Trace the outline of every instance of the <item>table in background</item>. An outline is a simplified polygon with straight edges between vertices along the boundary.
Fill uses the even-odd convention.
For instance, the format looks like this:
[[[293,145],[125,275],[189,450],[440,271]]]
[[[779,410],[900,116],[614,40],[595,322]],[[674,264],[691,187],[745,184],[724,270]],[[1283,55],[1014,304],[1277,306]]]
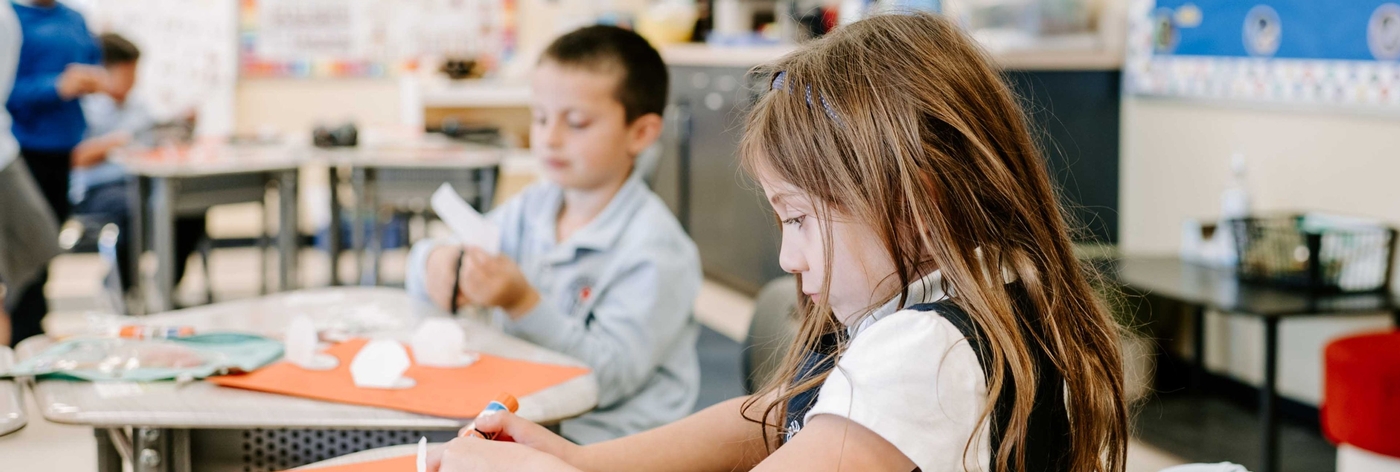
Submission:
[[[138,471],[242,471],[246,468],[281,470],[373,447],[413,442],[431,430],[450,435],[464,425],[463,421],[371,407],[326,402],[282,395],[216,386],[207,382],[122,384],[44,380],[34,383],[34,396],[47,420],[58,423],[91,426],[96,430],[100,471],[120,472],[124,454]],[[202,331],[235,331],[280,335],[292,315],[307,314],[320,329],[332,328],[353,334],[408,340],[419,321],[427,317],[448,315],[396,288],[354,287],[299,291],[187,309],[141,318],[142,323],[167,326],[188,325]],[[596,406],[598,390],[595,376],[588,374],[520,398],[520,416],[549,425],[587,412]],[[469,348],[490,354],[537,362],[582,366],[579,361],[509,336],[496,329],[463,318]],[[33,356],[53,342],[40,336],[20,344],[20,357]]]
[[[426,141],[421,143],[315,150],[312,155],[329,166],[331,179],[331,223],[327,241],[331,256],[331,274],[338,274],[339,255],[344,245],[340,234],[342,210],[353,209],[351,245],[359,257],[360,281],[361,285],[375,285],[378,281],[378,263],[382,248],[382,228],[378,221],[379,209],[390,204],[404,208],[406,202],[420,202],[426,210],[432,193],[443,183],[451,183],[458,192],[481,213],[489,212],[495,193],[500,164],[507,150],[503,148],[449,141]],[[354,196],[354,202],[347,206],[336,190],[344,177],[347,169]],[[363,232],[366,224],[371,230],[366,244]],[[338,275],[333,275],[331,284],[338,284]]]
[[[267,208],[267,186],[276,184],[278,230],[276,238],[279,257],[279,288],[284,291],[295,287],[297,236],[297,182],[300,160],[290,147],[274,145],[197,144],[183,150],[168,149],[144,150],[125,149],[114,152],[113,161],[122,165],[130,175],[131,222],[129,239],[134,261],[139,261],[147,239],[158,260],[155,282],[156,299],[143,304],[142,312],[159,312],[174,308],[174,219],[181,215],[202,215],[212,206],[232,203],[259,202]],[[143,277],[135,270],[136,276],[132,283],[138,293],[145,294]]]
[[[1193,308],[1193,385],[1199,387],[1205,372],[1205,313],[1207,309],[1217,310],[1225,315],[1258,317],[1264,326],[1264,376],[1260,391],[1261,450],[1263,467],[1257,472],[1277,472],[1278,468],[1278,430],[1277,391],[1278,325],[1283,318],[1340,315],[1387,312],[1396,317],[1396,324],[1400,327],[1400,310],[1390,292],[1326,295],[1309,293],[1305,290],[1289,290],[1242,283],[1232,269],[1217,268],[1187,263],[1175,257],[1125,257],[1109,264],[1107,273],[1123,286],[1143,294],[1180,302]]]
[[[22,389],[19,381],[9,380],[0,380],[0,437],[12,433],[25,427],[27,423],[26,411],[24,406]],[[0,371],[8,370],[13,364],[13,353],[8,347],[0,346]]]

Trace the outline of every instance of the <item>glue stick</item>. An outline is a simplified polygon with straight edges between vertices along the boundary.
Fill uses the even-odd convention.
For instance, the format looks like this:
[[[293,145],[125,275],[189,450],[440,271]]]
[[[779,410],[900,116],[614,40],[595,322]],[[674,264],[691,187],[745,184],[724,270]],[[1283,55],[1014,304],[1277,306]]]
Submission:
[[[125,325],[115,329],[115,337],[127,339],[143,340],[150,339],[167,339],[188,337],[195,335],[195,329],[190,326],[157,326],[135,325]]]
[[[505,411],[513,413],[517,411],[519,406],[518,401],[513,395],[506,393],[501,393],[482,410],[476,417],[478,419]],[[475,429],[475,419],[472,423],[466,427],[464,437],[477,437],[489,440],[493,440],[497,433],[485,433]]]

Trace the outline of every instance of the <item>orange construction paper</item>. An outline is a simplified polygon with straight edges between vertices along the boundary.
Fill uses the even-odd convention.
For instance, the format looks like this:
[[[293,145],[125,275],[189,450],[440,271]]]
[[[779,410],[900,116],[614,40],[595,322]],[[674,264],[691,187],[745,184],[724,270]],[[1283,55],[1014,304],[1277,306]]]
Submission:
[[[500,393],[509,393],[518,397],[523,397],[588,373],[586,368],[535,363],[481,354],[476,362],[464,367],[440,368],[412,365],[403,375],[416,381],[412,388],[391,390],[358,388],[354,385],[349,369],[353,357],[369,340],[354,339],[331,346],[326,352],[339,359],[339,367],[326,371],[313,371],[282,361],[247,374],[212,377],[207,380],[218,385],[344,403],[380,407],[422,414],[461,419],[473,418]]]
[[[416,455],[403,456],[380,460],[313,469],[315,472],[408,472],[416,470]]]

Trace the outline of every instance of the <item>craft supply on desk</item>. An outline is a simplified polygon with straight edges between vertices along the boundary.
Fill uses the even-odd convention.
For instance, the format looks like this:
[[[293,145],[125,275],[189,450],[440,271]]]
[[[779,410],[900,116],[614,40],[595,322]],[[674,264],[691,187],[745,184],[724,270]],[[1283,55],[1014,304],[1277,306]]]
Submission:
[[[450,183],[443,183],[434,193],[431,198],[431,204],[434,211],[460,241],[462,245],[476,247],[494,255],[499,253],[501,244],[500,229],[490,220],[466,203]]]
[[[338,360],[333,356],[320,353],[319,341],[317,331],[309,316],[302,314],[298,314],[293,317],[286,330],[283,339],[286,361],[308,370],[327,370],[335,368],[338,364]]]
[[[356,339],[332,346],[326,352],[340,359],[340,366],[330,371],[308,371],[286,362],[279,362],[247,374],[216,377],[208,380],[218,385],[342,403],[379,407],[448,418],[473,418],[492,400],[497,392],[508,391],[521,396],[527,396],[588,373],[587,368],[529,362],[482,354],[477,361],[466,367],[450,368],[436,368],[418,365],[411,365],[403,375],[416,381],[414,387],[402,389],[364,389],[355,387],[350,372],[350,361],[369,341],[365,339]]]
[[[465,432],[464,437],[475,437],[493,441],[498,433],[489,433],[478,430],[475,426],[476,420],[504,412],[509,412],[513,413],[518,411],[519,406],[518,401],[513,395],[506,393],[497,395],[496,399],[489,403],[464,430]]]
[[[449,318],[430,318],[424,320],[411,339],[410,346],[414,353],[414,361],[419,365],[445,368],[464,367],[476,361],[478,357],[474,354],[466,352],[466,334],[459,323]]]
[[[417,472],[427,472],[427,437],[421,437],[418,445],[416,457],[416,464]]]
[[[128,339],[158,339],[181,338],[193,336],[196,330],[190,326],[157,326],[127,325],[117,328],[113,336]]]
[[[226,333],[214,333],[179,338],[136,340],[132,339],[80,337],[63,341],[19,363],[3,376],[57,376],[90,381],[157,381],[183,379],[198,379],[224,373],[253,371],[275,360],[282,355],[282,346],[275,341],[255,335]]]
[[[386,339],[374,339],[360,349],[350,363],[350,372],[355,387],[363,389],[407,389],[415,385],[414,380],[403,375],[413,363],[405,348],[398,341]]]

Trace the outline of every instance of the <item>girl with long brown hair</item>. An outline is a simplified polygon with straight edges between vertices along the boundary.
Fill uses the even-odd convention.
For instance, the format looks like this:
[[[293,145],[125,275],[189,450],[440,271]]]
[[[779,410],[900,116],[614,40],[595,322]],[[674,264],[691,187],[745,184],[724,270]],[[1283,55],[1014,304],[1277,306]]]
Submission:
[[[781,267],[798,276],[804,317],[801,332],[773,383],[754,395],[716,405],[676,423],[630,437],[585,447],[572,445],[540,427],[508,414],[482,418],[475,427],[513,438],[514,444],[461,438],[436,451],[431,461],[445,471],[488,470],[729,471],[733,470],[1044,471],[1123,471],[1128,437],[1118,334],[1114,323],[1091,287],[1089,272],[1077,261],[1047,171],[1016,101],[983,52],[952,23],[927,14],[874,17],[845,27],[757,71],[771,84],[750,114],[740,149],[745,167],[761,184],[782,225]]]

